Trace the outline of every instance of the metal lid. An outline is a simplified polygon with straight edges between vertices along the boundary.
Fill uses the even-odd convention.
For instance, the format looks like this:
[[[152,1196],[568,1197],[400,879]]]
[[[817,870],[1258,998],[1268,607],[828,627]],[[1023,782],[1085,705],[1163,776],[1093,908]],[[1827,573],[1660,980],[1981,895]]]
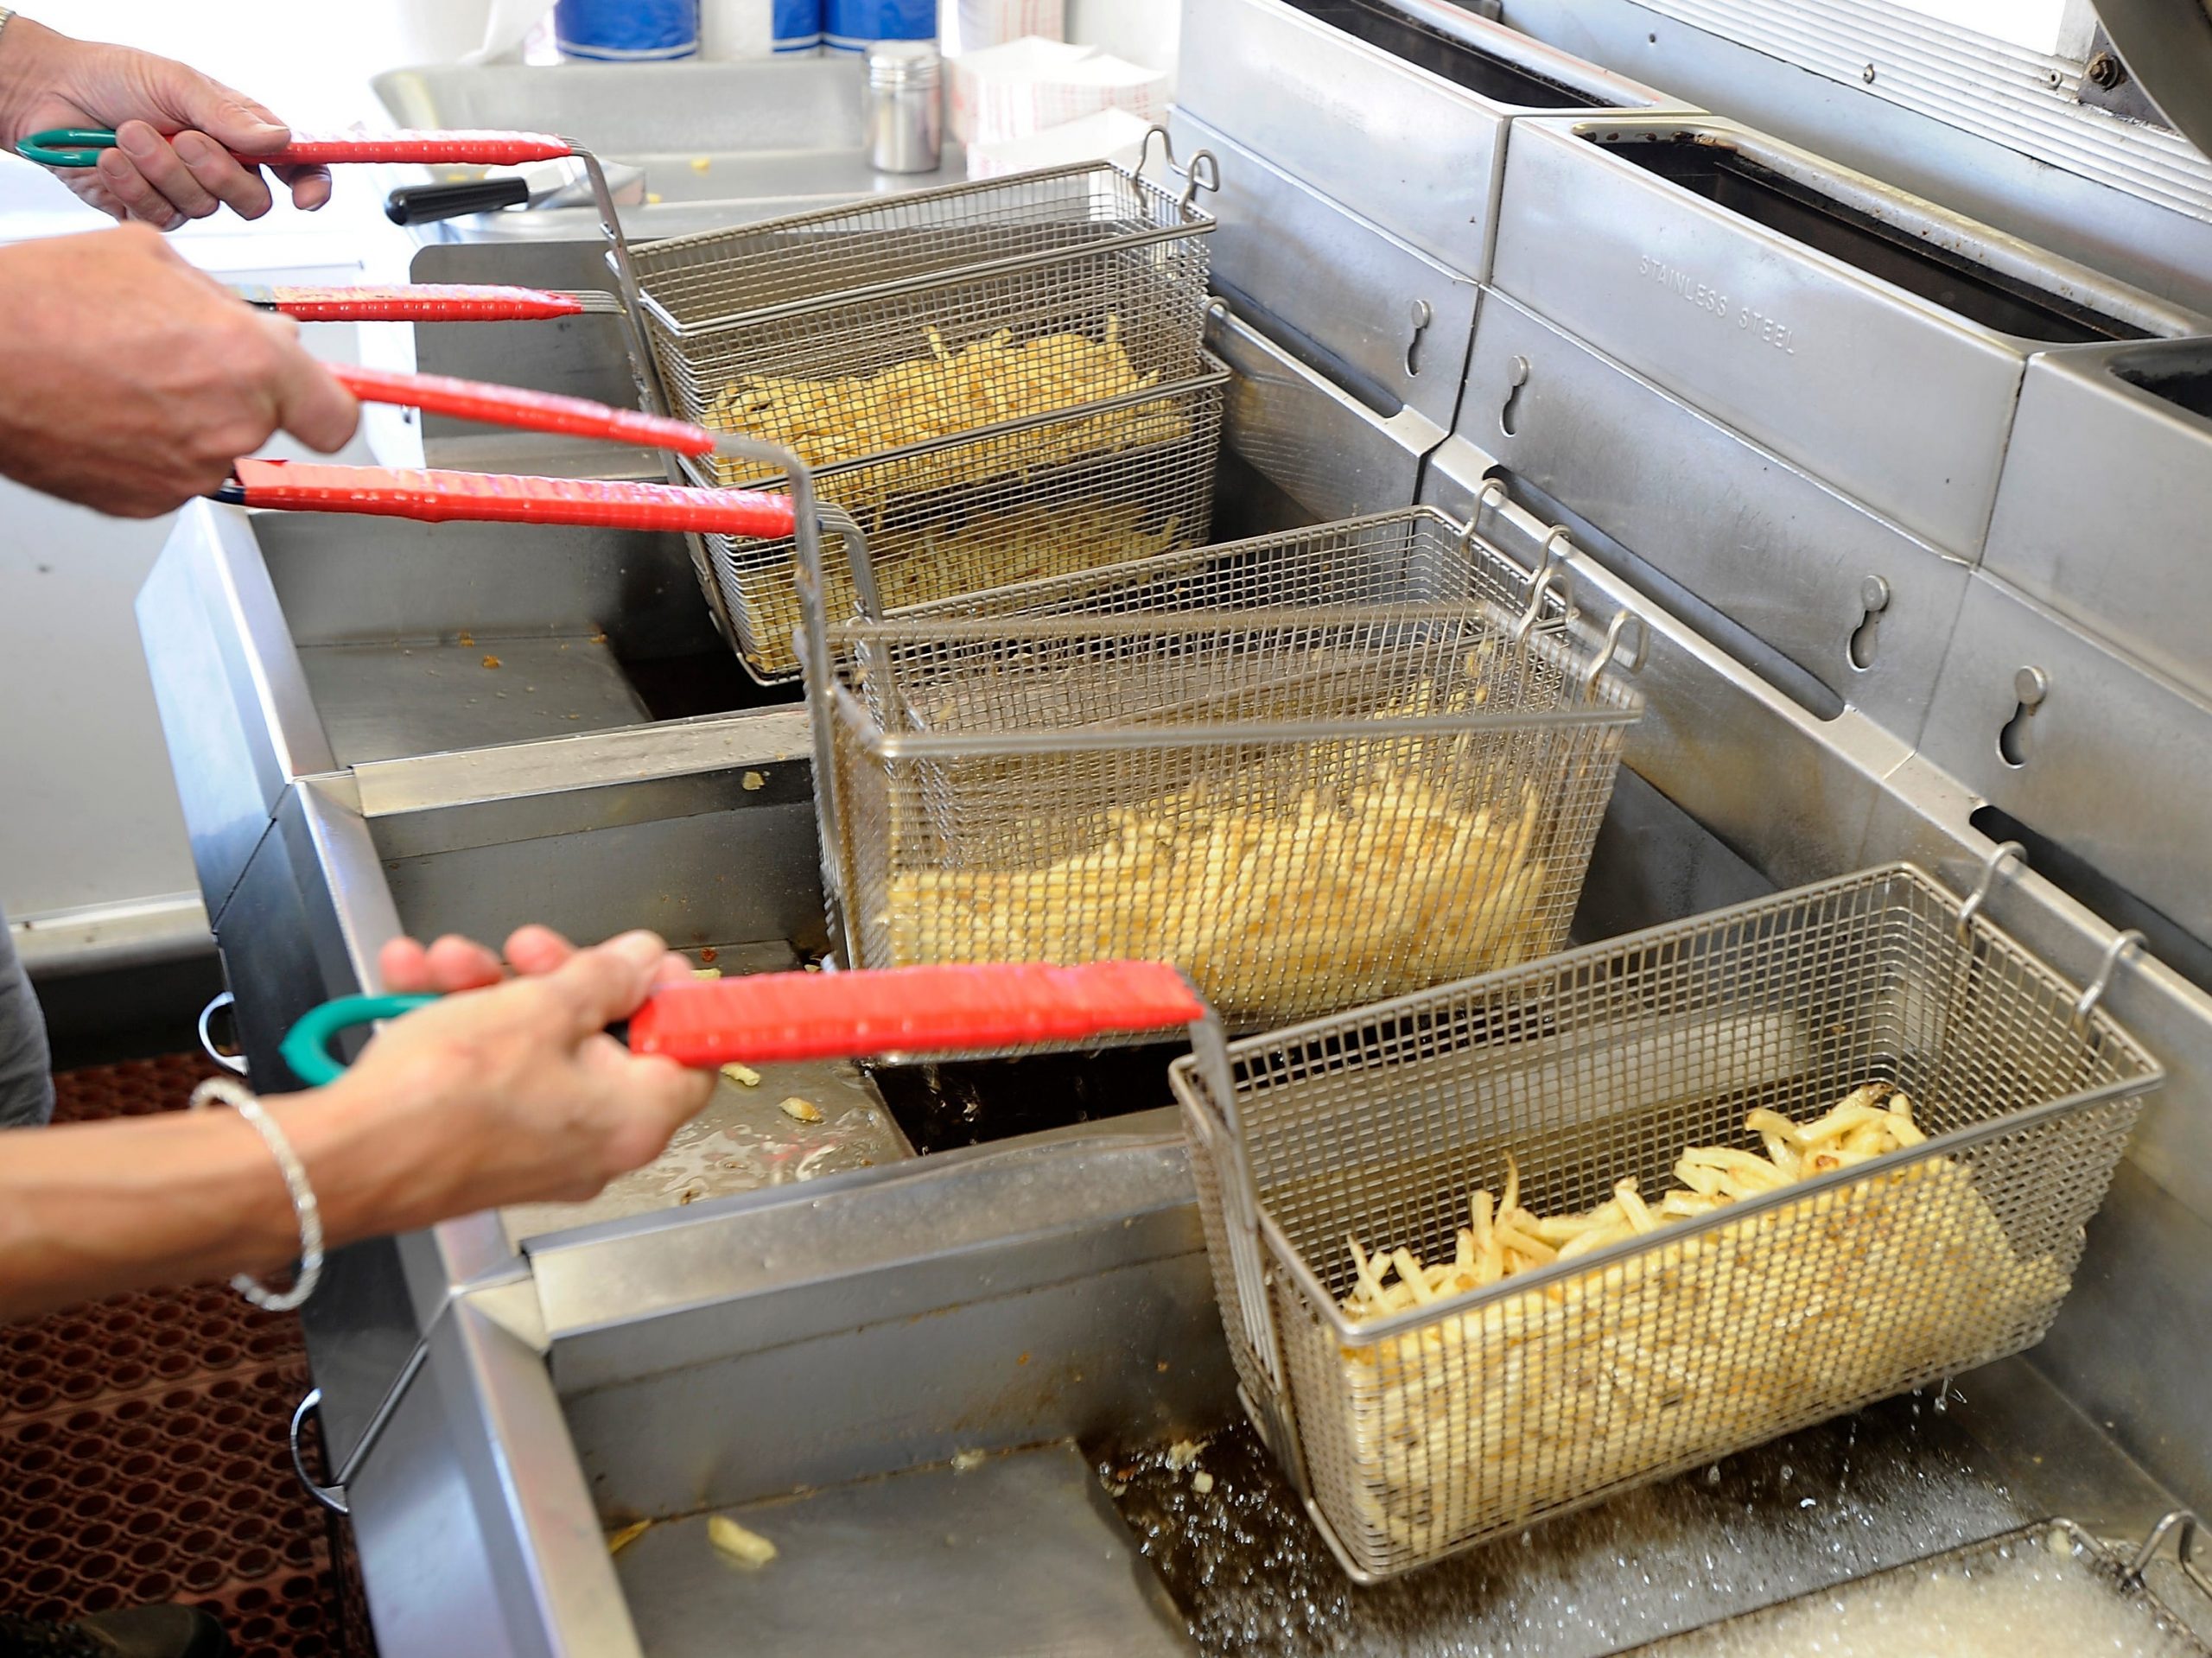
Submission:
[[[867,49],[866,59],[869,84],[878,86],[919,86],[938,85],[941,75],[942,58],[935,41],[887,40],[872,43]]]

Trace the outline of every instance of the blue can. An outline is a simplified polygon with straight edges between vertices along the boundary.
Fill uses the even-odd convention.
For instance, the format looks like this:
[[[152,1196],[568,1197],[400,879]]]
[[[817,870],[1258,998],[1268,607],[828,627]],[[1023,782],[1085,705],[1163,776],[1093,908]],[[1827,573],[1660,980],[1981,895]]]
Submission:
[[[774,50],[778,53],[812,52],[822,44],[823,28],[823,0],[774,0],[773,23]]]
[[[877,40],[931,40],[938,35],[938,10],[936,0],[823,0],[825,41],[832,50],[861,52]]]
[[[687,58],[698,51],[698,0],[556,0],[555,27],[557,48],[564,57],[603,61],[646,61]]]

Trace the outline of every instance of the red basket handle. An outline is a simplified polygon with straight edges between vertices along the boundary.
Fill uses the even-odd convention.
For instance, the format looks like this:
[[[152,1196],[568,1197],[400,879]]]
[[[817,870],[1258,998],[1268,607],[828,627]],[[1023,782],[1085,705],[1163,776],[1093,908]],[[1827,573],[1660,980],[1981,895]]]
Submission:
[[[1029,963],[950,965],[819,974],[766,974],[659,990],[628,1022],[631,1049],[702,1068],[740,1060],[751,1063],[862,1057],[874,1054],[969,1051],[1185,1026],[1205,1018],[1206,1005],[1173,965],[1154,962],[1114,962],[1065,967]]]
[[[586,308],[580,296],[523,287],[476,284],[403,284],[396,285],[249,287],[238,289],[246,301],[301,321],[382,322],[537,321],[582,314]]]
[[[692,488],[641,483],[243,460],[234,464],[235,487],[222,492],[219,499],[250,506],[392,517],[429,522],[516,522],[779,538],[794,533],[795,514],[789,497],[747,490]]]
[[[329,371],[359,398],[519,429],[613,440],[697,455],[713,451],[716,440],[713,432],[690,423],[567,396],[450,378],[334,364]]]
[[[569,141],[554,135],[520,131],[461,130],[413,130],[372,135],[296,135],[282,151],[242,158],[259,165],[286,165],[408,162],[430,164],[509,166],[566,157],[576,153]]]

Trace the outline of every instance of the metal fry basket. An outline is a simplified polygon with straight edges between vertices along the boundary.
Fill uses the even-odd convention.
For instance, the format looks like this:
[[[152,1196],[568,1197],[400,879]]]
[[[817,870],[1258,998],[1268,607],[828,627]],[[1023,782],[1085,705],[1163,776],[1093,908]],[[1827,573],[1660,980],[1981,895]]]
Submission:
[[[2106,977],[2082,994],[1917,868],[1900,863],[1186,1058],[1175,1066],[1218,1296],[1247,1404],[1349,1573],[1369,1582],[2032,1345],[2055,1317],[2157,1064],[2096,1006]],[[1584,1214],[1631,1176],[1655,1210],[1686,1147],[1758,1148],[1745,1119],[1757,1107],[1805,1122],[1868,1082],[1908,1094],[1925,1140],[1593,1250],[1374,1319],[1344,1309],[1359,1279],[1348,1243],[1451,1262],[1475,1192],[1503,1191],[1515,1159],[1521,1205],[1536,1217]]]
[[[1203,543],[1209,532],[1228,369],[1201,352],[1196,378],[1064,415],[1046,415],[867,460],[818,469],[814,475],[824,502],[849,509],[868,525],[881,607],[896,608]],[[702,537],[748,670],[765,683],[788,678],[800,671],[791,638],[801,618],[790,538]],[[831,551],[824,575],[832,614],[851,615],[860,597],[842,549]],[[771,475],[747,486],[779,488],[782,479]]]
[[[1194,205],[1214,175],[1211,156],[1200,154],[1179,196],[1108,163],[1072,166],[902,195],[773,221],[637,245],[630,250],[654,365],[672,413],[795,450],[815,468],[823,499],[863,519],[887,574],[919,601],[1205,540],[1227,372],[1202,352],[1211,219]],[[790,543],[710,537],[707,549],[748,667],[763,680],[796,674]],[[714,461],[686,463],[700,483],[772,485],[746,467]],[[849,579],[832,565],[833,590]]]
[[[867,620],[823,626],[810,601],[806,636],[828,885],[848,958],[855,966],[1012,958],[1071,962],[1128,956],[1175,961],[1230,1025],[1252,1028],[1542,955],[1563,938],[1639,697],[1611,666],[1619,627],[1595,649],[1491,605],[1216,608],[1184,613]]]

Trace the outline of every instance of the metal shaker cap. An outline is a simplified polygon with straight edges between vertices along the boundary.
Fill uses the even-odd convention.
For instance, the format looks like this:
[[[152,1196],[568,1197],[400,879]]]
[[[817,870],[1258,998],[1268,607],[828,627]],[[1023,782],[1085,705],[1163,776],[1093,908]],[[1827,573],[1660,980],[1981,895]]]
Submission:
[[[880,88],[934,86],[939,83],[943,60],[935,41],[887,40],[871,43],[865,53],[869,85]]]

